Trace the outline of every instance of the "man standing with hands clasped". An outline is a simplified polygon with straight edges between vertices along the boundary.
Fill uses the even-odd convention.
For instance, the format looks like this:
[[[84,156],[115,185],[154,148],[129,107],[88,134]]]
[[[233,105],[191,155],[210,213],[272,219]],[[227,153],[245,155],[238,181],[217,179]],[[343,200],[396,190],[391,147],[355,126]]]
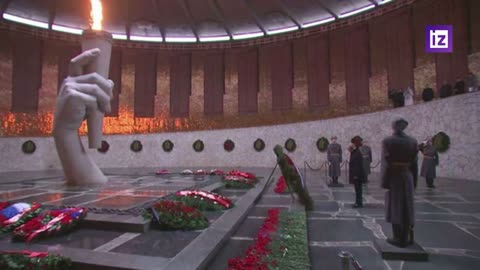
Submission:
[[[387,189],[385,196],[385,217],[386,221],[392,224],[393,238],[387,239],[387,242],[398,247],[404,247],[413,244],[414,208],[414,175],[417,164],[417,156],[418,152],[417,145],[417,141],[413,138],[405,134],[404,131],[408,125],[408,121],[398,116],[392,123],[393,135],[386,138],[382,141],[381,182],[382,188]]]

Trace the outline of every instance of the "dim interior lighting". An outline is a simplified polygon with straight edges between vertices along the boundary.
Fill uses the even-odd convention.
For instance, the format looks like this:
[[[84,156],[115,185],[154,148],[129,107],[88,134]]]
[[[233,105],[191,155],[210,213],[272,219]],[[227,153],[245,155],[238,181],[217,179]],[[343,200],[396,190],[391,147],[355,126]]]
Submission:
[[[235,35],[233,35],[233,39],[236,40],[246,39],[260,37],[264,36],[264,33],[262,32],[253,32],[255,33],[250,33]]]
[[[84,32],[83,31],[82,29],[74,28],[63,26],[53,24],[52,27],[52,29],[58,31],[68,33],[80,35]]]
[[[112,34],[112,38],[118,40],[127,40],[128,36],[127,38],[127,35],[121,34]]]
[[[300,28],[297,26],[293,26],[291,27],[283,28],[272,30],[268,30],[267,33],[268,35],[272,35],[282,33],[298,30]]]
[[[197,38],[195,37],[166,37],[165,40],[167,42],[197,42]]]
[[[371,9],[375,7],[375,5],[371,4],[373,5],[369,5],[362,8],[356,9],[355,10],[340,14],[339,17],[339,18],[343,18],[347,17],[363,12]]]
[[[134,41],[138,41],[155,42],[162,42],[163,40],[163,38],[159,36],[155,37],[143,36],[139,36],[131,35],[130,38],[130,40]]]
[[[394,0],[383,0],[378,3],[380,5],[386,4],[393,1]]]
[[[302,28],[306,28],[315,26],[328,23],[336,20],[335,17],[332,17],[325,19],[304,24],[303,23]]]
[[[228,41],[230,40],[230,36],[213,36],[211,37],[200,37],[200,41],[203,42],[207,42],[224,41]]]
[[[48,23],[37,21],[25,18],[20,17],[6,13],[3,13],[3,18],[7,20],[19,23],[37,27],[47,29],[49,28]]]

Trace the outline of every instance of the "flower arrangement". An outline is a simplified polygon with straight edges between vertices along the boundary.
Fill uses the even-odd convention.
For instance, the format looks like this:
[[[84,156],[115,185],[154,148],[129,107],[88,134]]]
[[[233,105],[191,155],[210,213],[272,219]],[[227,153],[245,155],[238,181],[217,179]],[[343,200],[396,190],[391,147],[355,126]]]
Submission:
[[[232,140],[228,139],[224,142],[224,150],[228,152],[234,151],[232,150],[235,148],[235,144]]]
[[[210,175],[222,175],[226,174],[221,170],[217,169],[213,169],[210,171]]]
[[[28,154],[33,154],[36,150],[36,145],[32,140],[28,140],[22,144],[22,149],[23,153]]]
[[[275,261],[270,262],[268,259],[271,250],[269,246],[272,240],[271,237],[273,233],[277,231],[280,210],[278,208],[268,209],[268,215],[257,234],[256,240],[254,244],[247,249],[245,257],[242,258],[240,257],[233,258],[228,260],[228,269],[231,270],[256,269],[263,270],[263,269],[267,270],[269,265],[271,264],[275,265]]]
[[[291,138],[290,138],[288,139],[287,139],[284,146],[285,146],[285,149],[290,152],[294,152],[295,151],[297,146],[295,140]]]
[[[208,219],[199,210],[194,207],[188,206],[182,202],[170,200],[164,200],[155,204],[153,207],[149,208],[150,213],[146,212],[144,216],[147,219],[151,219],[157,222],[161,229],[168,230],[195,230],[204,229],[209,226]]]
[[[7,270],[22,270],[26,269],[37,270],[67,270],[72,268],[72,263],[70,259],[62,256],[50,254],[46,252],[20,251],[4,251],[0,253],[0,269]]]
[[[317,140],[316,145],[318,150],[323,153],[324,152],[326,152],[329,144],[330,143],[328,139],[324,137],[322,137]]]
[[[304,184],[302,180],[302,177],[299,172],[297,168],[289,156],[283,153],[283,148],[279,145],[274,146],[274,152],[277,157],[277,161],[283,175],[289,186],[298,196],[300,203],[304,205],[307,210],[313,210],[313,201],[307,190],[305,189]]]
[[[184,203],[189,206],[195,207],[200,210],[208,210],[212,211],[217,210],[223,210],[228,209],[233,207],[233,204],[231,200],[221,195],[215,193],[199,190],[182,190],[184,191],[179,191],[175,193],[175,199]]]
[[[442,153],[447,152],[450,146],[450,137],[444,132],[438,132],[432,139],[433,143],[439,153]]]
[[[173,150],[174,144],[173,142],[169,140],[165,140],[162,144],[162,147],[165,152],[171,152]]]
[[[258,152],[259,152],[263,151],[265,147],[265,143],[262,139],[258,138],[254,143],[253,145],[255,150]]]
[[[30,220],[24,224],[16,228],[13,232],[13,236],[14,240],[30,242],[40,237],[47,237],[56,234],[68,232],[76,227],[80,221],[84,219],[87,212],[85,208],[64,208],[66,209],[51,210]]]
[[[170,174],[169,170],[165,169],[162,169],[155,172],[156,175],[161,175]]]
[[[22,225],[29,220],[37,216],[42,210],[40,204],[36,203],[32,204],[24,203],[16,203],[11,205],[4,205],[5,207],[0,212],[0,234],[6,233],[11,231],[18,227],[18,226]]]
[[[131,144],[130,147],[131,151],[135,152],[139,152],[142,151],[143,147],[142,143],[138,140],[134,140]]]
[[[280,176],[278,180],[277,181],[276,187],[274,188],[274,192],[280,194],[289,193],[290,191],[286,182],[284,176]]]
[[[101,146],[101,147],[96,150],[101,153],[105,153],[108,152],[108,151],[110,147],[109,143],[107,141],[103,140],[102,139]]]
[[[247,172],[242,172],[237,170],[233,170],[229,172],[228,172],[223,181],[224,181],[226,189],[227,188],[237,188],[239,189],[250,188],[254,187],[258,180],[254,174]]]
[[[293,269],[297,270],[310,269],[310,264],[308,254],[308,244],[306,218],[305,212],[297,212],[281,211],[277,208],[273,208],[268,210],[268,215],[257,234],[255,243],[248,248],[244,257],[237,257],[228,260],[228,270],[258,269],[261,270],[274,269]]]

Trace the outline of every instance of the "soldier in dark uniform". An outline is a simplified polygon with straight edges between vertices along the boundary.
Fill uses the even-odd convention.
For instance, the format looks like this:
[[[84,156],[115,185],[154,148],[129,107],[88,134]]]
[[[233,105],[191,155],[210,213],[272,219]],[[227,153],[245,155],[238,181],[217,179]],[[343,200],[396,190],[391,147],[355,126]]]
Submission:
[[[329,163],[329,175],[332,179],[333,184],[337,184],[338,183],[338,179],[341,174],[341,170],[340,166],[342,161],[342,149],[341,145],[336,142],[338,137],[334,136],[331,138],[332,142],[328,145],[327,150],[327,159]]]
[[[356,197],[355,201],[354,208],[359,208],[363,207],[362,186],[365,182],[365,174],[362,154],[359,149],[362,145],[362,138],[359,136],[355,136],[351,141],[352,145],[348,149],[350,153],[349,168],[349,183],[354,185]]]
[[[362,145],[359,149],[362,155],[363,159],[363,164],[365,175],[365,182],[368,183],[368,176],[370,175],[371,171],[372,156],[372,152],[370,147],[369,147],[364,141]]]
[[[414,175],[418,151],[417,142],[414,138],[408,136],[404,133],[404,129],[408,126],[408,122],[402,118],[398,118],[392,123],[393,135],[384,139],[382,143],[382,159],[381,163],[382,169],[381,178],[382,188],[387,189],[385,197],[386,221],[392,224],[393,238],[389,238],[387,241],[392,244],[399,247],[405,247],[413,243],[414,209]]]
[[[436,188],[433,184],[434,180],[436,177],[436,166],[438,166],[439,162],[438,152],[437,152],[436,148],[433,144],[432,139],[430,139],[420,145],[420,150],[423,154],[423,160],[421,170],[421,176],[426,178],[427,186],[430,188]]]

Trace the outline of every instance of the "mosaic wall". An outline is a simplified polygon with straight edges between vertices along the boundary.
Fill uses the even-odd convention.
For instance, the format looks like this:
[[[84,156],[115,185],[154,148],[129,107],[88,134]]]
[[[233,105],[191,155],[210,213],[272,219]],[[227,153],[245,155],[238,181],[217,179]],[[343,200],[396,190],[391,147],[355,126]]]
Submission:
[[[345,160],[349,157],[346,149],[352,137],[356,135],[362,136],[372,148],[374,166],[379,163],[382,139],[391,134],[391,120],[394,115],[401,114],[410,122],[406,132],[420,141],[441,131],[449,135],[451,140],[450,150],[440,155],[440,164],[437,171],[438,176],[480,180],[480,169],[478,171],[480,142],[478,131],[480,127],[480,120],[479,116],[480,92],[476,92],[433,101],[397,109],[339,118],[290,124],[235,129],[185,132],[167,132],[156,134],[107,135],[103,138],[110,144],[108,152],[102,153],[94,149],[86,150],[95,162],[102,168],[130,168],[147,167],[159,169],[168,167],[197,168],[233,167],[237,168],[254,167],[273,167],[275,163],[275,156],[272,150],[276,144],[284,145],[288,138],[295,139],[297,147],[294,152],[288,153],[299,167],[303,168],[303,161],[307,161],[313,168],[319,168],[326,160],[326,153],[319,152],[316,146],[317,140],[322,137],[329,138],[334,135],[338,136],[338,141],[343,147]],[[13,171],[59,169],[61,168],[52,137],[12,137],[0,139],[0,172]],[[32,154],[22,154],[22,143],[31,139],[36,145],[36,151]],[[141,152],[134,152],[129,148],[134,140],[141,141],[143,148]],[[165,152],[161,146],[166,139],[172,141],[174,146],[171,152]],[[202,140],[205,146],[203,151],[197,153],[192,146],[196,140]],[[224,151],[224,143],[228,138],[236,144],[232,152]],[[261,151],[254,150],[254,142],[260,138],[265,142],[265,148]],[[87,138],[83,136],[82,141],[85,146]],[[373,171],[379,171],[380,166],[376,166]]]
[[[286,113],[271,113],[272,99],[270,71],[265,50],[261,49],[259,54],[260,90],[258,98],[259,111],[258,115],[238,115],[238,79],[235,54],[227,53],[225,57],[226,74],[225,76],[226,92],[224,96],[224,117],[203,117],[204,87],[203,66],[200,55],[192,53],[192,94],[190,98],[190,118],[169,118],[169,70],[168,59],[159,52],[157,64],[157,94],[155,98],[155,118],[137,118],[133,117],[134,107],[134,49],[123,53],[122,66],[122,89],[118,117],[106,117],[104,130],[105,134],[137,134],[182,131],[221,129],[281,124],[337,117],[354,114],[383,110],[391,107],[387,97],[387,75],[385,70],[372,75],[370,79],[370,106],[347,108],[344,74],[333,74],[330,86],[330,107],[312,113],[308,109],[308,92],[306,68],[305,41],[294,41],[294,70],[295,86],[293,90],[293,111]],[[39,90],[39,111],[35,114],[10,113],[12,84],[12,55],[7,44],[0,45],[0,117],[2,121],[0,128],[0,137],[17,136],[50,136],[52,127],[55,99],[57,92],[57,67],[56,44],[52,41],[47,41],[44,47],[42,86]],[[416,100],[421,101],[421,89],[430,86],[435,86],[435,65],[433,59],[419,59],[415,68]],[[480,53],[469,57],[470,69],[480,77]],[[80,130],[83,135],[87,132],[85,123]]]

